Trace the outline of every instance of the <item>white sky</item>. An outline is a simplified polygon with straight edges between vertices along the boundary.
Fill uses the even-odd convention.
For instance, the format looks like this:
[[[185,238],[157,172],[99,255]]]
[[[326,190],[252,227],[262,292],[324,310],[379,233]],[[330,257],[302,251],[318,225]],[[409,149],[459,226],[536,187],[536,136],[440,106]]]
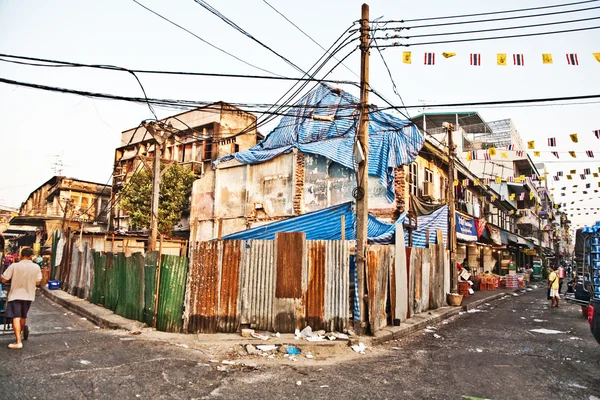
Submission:
[[[383,53],[406,105],[455,103],[600,94],[600,65],[590,53],[600,51],[600,29],[568,34],[412,47],[413,65],[402,64],[402,48],[388,48]],[[223,54],[130,1],[43,0],[0,0],[0,53],[86,63],[118,65],[126,68],[248,74],[266,74]],[[0,83],[0,134],[3,152],[0,158],[0,205],[18,207],[30,192],[54,175],[52,164],[59,159],[65,164],[64,175],[107,184],[112,171],[114,150],[119,144],[120,132],[137,126],[141,120],[152,118],[147,106],[47,92]],[[597,170],[600,163],[600,143],[591,132],[600,128],[600,105],[594,100],[585,104],[528,107],[468,107],[461,110],[476,110],[488,121],[512,117],[524,141],[536,139],[536,149],[547,151],[547,137],[557,137],[560,160],[547,164],[551,174],[577,168],[580,174],[585,166]],[[139,0],[143,4],[221,48],[257,66],[282,75],[298,77],[298,72],[191,0]],[[139,75],[149,97],[241,103],[273,103],[291,86],[291,82],[216,78]],[[211,0],[210,4],[262,42],[307,70],[324,52],[261,0]],[[85,69],[31,67],[0,62],[0,77],[18,81],[127,96],[143,95],[134,77],[126,73]],[[275,7],[326,48],[360,17],[361,1],[297,1],[269,0]],[[435,0],[407,2],[378,0],[369,2],[372,19],[395,20],[507,10],[564,3],[568,0],[442,1]],[[411,35],[506,27],[600,16],[600,8],[589,11],[538,18],[416,29],[402,32]],[[371,85],[394,103],[400,105],[377,51],[371,51]],[[599,195],[573,195],[570,190],[557,201],[576,202],[572,207],[597,207]],[[468,19],[495,18],[600,6],[600,1],[568,7]],[[560,30],[599,25],[597,20],[530,29],[525,32]],[[593,150],[597,157],[591,162],[581,153],[573,164],[566,150]],[[359,80],[341,65],[330,77],[342,80]],[[359,55],[357,51],[344,62],[349,69],[359,72]],[[600,218],[600,214],[573,216],[573,223],[590,223]],[[423,52],[436,52],[436,66],[423,66]],[[496,66],[496,52],[509,54],[509,66]],[[525,67],[512,66],[512,53],[525,54]],[[565,53],[578,53],[580,66],[567,66]],[[481,53],[482,67],[469,66],[469,53]],[[554,65],[542,65],[541,53],[553,53]],[[523,32],[507,30],[479,35],[497,36]],[[174,110],[156,109],[159,118],[174,114]],[[549,152],[533,161],[556,160]],[[568,134],[579,133],[579,144],[571,143]],[[456,52],[458,56],[444,60],[441,52]],[[385,108],[385,103],[371,95],[371,102]],[[350,85],[342,87],[358,97],[358,91]],[[423,39],[448,40],[459,36],[443,36]],[[557,187],[572,186],[564,177]],[[353,47],[347,46],[339,55],[343,56]],[[599,179],[589,180],[593,189]],[[422,111],[411,109],[411,116]],[[260,130],[265,134],[273,125]],[[436,23],[428,21],[409,25]]]

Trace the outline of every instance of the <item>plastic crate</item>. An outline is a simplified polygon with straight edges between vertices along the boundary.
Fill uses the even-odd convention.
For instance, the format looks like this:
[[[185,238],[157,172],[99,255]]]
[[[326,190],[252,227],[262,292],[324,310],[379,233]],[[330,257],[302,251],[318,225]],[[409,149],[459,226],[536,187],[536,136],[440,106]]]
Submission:
[[[60,281],[56,280],[49,280],[48,283],[48,289],[51,290],[55,290],[60,289]]]

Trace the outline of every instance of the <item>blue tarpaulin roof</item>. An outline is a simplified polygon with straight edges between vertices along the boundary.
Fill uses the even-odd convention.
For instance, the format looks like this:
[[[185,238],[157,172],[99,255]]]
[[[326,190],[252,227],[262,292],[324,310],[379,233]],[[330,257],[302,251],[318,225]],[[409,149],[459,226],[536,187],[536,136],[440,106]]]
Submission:
[[[257,164],[270,160],[295,148],[304,152],[321,155],[346,167],[356,170],[356,163],[354,159],[354,147],[357,140],[357,131],[359,116],[357,111],[358,99],[347,93],[321,83],[317,88],[305,95],[291,111],[291,115],[284,116],[277,127],[258,144],[246,150],[220,158],[215,164],[233,159],[246,164]],[[393,168],[413,162],[424,143],[424,137],[413,123],[382,112],[372,108],[370,113],[369,132],[369,175],[378,176],[382,185],[387,188],[386,195],[391,202],[394,198],[394,179]]]
[[[223,236],[223,240],[247,240],[251,239],[268,240],[274,240],[276,232],[305,232],[307,240],[341,240],[341,217],[344,215],[345,237],[348,241],[356,239],[355,228],[355,213],[352,201],[335,206],[257,227]],[[444,206],[430,215],[418,217],[418,229],[412,233],[414,247],[425,247],[426,228],[430,229],[430,243],[436,243],[435,230],[443,230],[444,240],[447,235],[447,215],[448,207]],[[380,221],[369,214],[367,229],[368,242],[380,244],[394,244],[395,224],[404,222],[405,212],[395,223],[391,224]],[[406,244],[408,247],[408,235],[405,235]]]

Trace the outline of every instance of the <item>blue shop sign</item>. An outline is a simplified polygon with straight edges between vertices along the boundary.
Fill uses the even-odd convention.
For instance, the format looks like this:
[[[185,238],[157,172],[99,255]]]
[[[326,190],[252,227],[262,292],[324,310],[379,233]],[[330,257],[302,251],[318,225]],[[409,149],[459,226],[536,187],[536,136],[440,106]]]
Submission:
[[[463,215],[458,213],[455,214],[456,230],[457,239],[464,241],[474,242],[477,241],[477,232],[475,223],[474,219]]]

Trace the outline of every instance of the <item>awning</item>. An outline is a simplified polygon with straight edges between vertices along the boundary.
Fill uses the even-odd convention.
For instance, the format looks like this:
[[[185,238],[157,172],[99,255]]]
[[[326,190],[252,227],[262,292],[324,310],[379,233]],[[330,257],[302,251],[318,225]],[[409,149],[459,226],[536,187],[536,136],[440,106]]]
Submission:
[[[497,245],[507,244],[507,237],[504,242],[503,240],[502,242],[501,230],[499,228],[491,226],[492,225],[487,224],[487,231],[489,231],[489,235],[492,242]]]
[[[461,214],[457,212],[455,215],[456,227],[456,231],[457,239],[464,241],[471,242],[476,242],[478,238],[477,233],[475,221],[474,219],[465,215]]]
[[[518,236],[515,235],[507,232],[508,240],[509,242],[513,242],[513,243],[517,244],[519,243],[518,238],[519,240]]]
[[[501,244],[506,245],[508,244],[508,235],[506,231],[500,230],[501,242]]]
[[[530,191],[522,184],[514,183],[513,183],[507,183],[507,186],[509,190],[515,193],[526,193]]]

